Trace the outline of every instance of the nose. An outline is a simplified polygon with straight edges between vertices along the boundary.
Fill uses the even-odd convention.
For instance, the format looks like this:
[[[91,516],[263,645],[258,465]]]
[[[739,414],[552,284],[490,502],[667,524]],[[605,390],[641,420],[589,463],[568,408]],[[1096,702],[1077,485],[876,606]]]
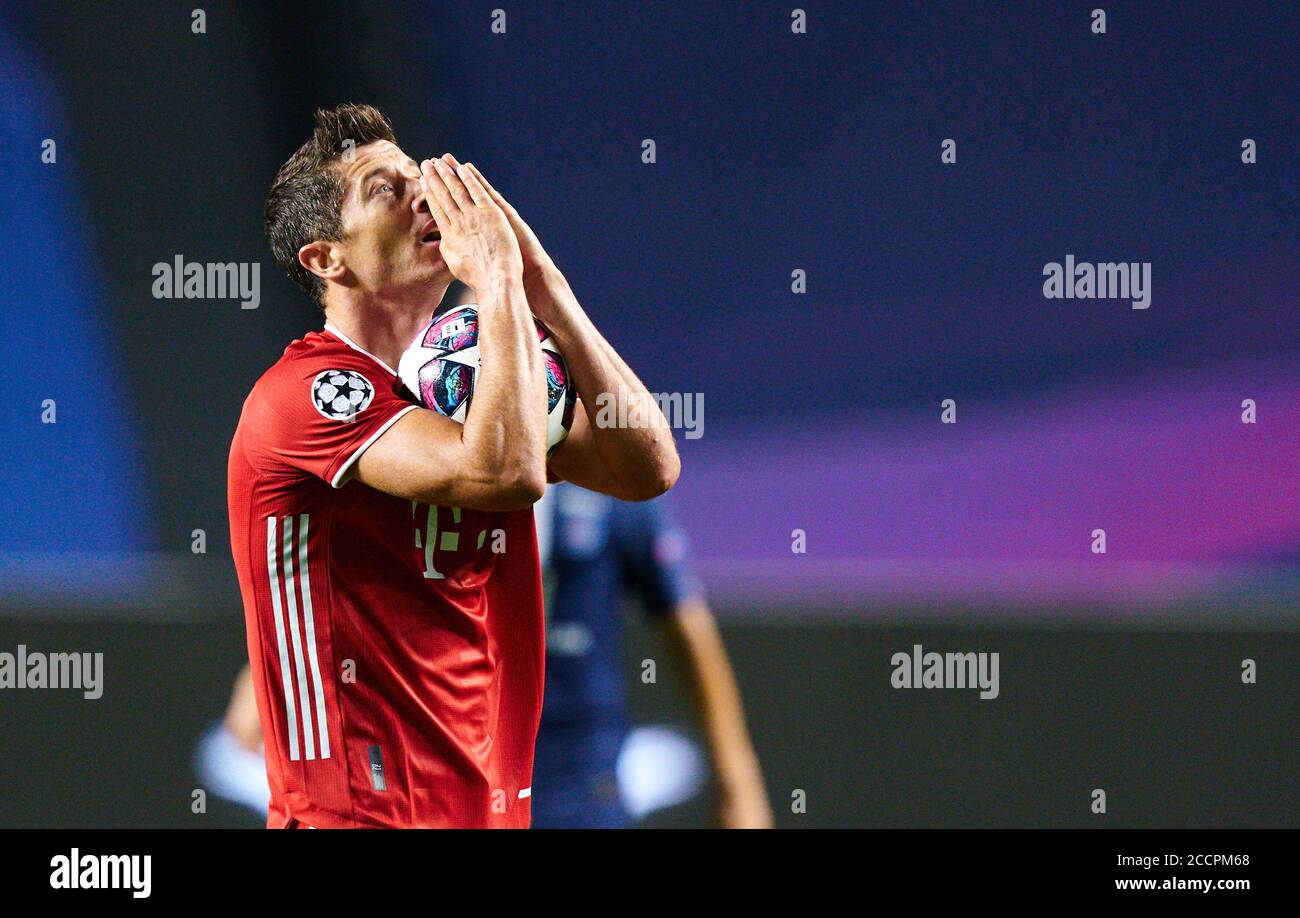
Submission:
[[[416,215],[431,216],[427,201],[418,180],[412,183],[413,191],[412,201],[411,206]]]

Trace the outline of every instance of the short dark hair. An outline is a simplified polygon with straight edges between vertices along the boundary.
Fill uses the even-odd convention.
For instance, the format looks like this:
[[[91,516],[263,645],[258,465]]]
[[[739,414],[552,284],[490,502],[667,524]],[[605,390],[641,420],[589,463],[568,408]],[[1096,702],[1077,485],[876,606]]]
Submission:
[[[315,112],[315,128],[311,137],[279,169],[268,193],[264,208],[264,226],[275,260],[315,302],[323,308],[324,282],[298,262],[298,249],[316,239],[337,241],[342,235],[341,212],[344,189],[335,165],[346,152],[379,140],[396,141],[392,128],[383,114],[370,105],[347,104]]]

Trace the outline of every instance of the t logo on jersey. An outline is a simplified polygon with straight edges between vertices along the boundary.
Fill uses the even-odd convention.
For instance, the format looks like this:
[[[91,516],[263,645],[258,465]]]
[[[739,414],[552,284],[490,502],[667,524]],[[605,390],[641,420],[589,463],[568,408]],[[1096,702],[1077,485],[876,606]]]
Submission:
[[[374,388],[368,379],[359,373],[351,370],[326,370],[314,378],[311,388],[311,396],[314,407],[322,416],[335,421],[349,421],[366,408],[374,398]]]

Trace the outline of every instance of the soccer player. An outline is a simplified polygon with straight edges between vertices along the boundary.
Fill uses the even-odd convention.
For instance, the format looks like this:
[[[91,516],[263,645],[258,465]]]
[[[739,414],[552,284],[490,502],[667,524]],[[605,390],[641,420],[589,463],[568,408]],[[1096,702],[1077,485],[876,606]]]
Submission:
[[[418,164],[401,150],[385,117],[370,106],[349,105],[317,113],[314,135],[280,168],[267,197],[264,220],[275,259],[324,311],[324,328],[293,342],[254,386],[245,403],[230,451],[228,487],[232,548],[243,597],[251,671],[263,731],[270,791],[269,827],[528,827],[533,749],[542,700],[544,653],[542,590],[532,509],[550,477],[630,500],[652,499],[673,485],[681,467],[667,423],[600,427],[588,413],[601,393],[630,402],[628,417],[655,418],[657,403],[588,318],[531,229],[475,167],[445,156]],[[476,292],[480,358],[472,408],[464,426],[414,404],[392,369],[440,301],[454,275]],[[532,315],[545,322],[566,359],[581,402],[568,438],[547,456],[545,374]]]
[[[536,752],[534,826],[540,828],[621,828],[632,822],[619,793],[616,766],[628,734],[620,604],[624,592],[636,594],[678,658],[706,737],[718,782],[718,823],[725,828],[769,828],[774,821],[746,724],[739,691],[714,619],[688,563],[686,540],[664,498],[638,503],[621,502],[565,483],[553,485],[535,509],[545,580],[547,615],[546,694]]]

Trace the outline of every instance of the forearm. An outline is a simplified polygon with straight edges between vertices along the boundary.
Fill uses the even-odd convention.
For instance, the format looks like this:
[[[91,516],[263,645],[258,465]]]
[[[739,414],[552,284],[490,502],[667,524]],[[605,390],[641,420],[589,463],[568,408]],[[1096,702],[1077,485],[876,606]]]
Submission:
[[[645,499],[666,491],[676,480],[680,471],[680,461],[670,427],[657,401],[598,330],[581,307],[563,275],[553,267],[531,271],[524,281],[528,297],[535,311],[544,316],[564,358],[591,427],[595,448],[606,468],[618,479],[631,499]]]
[[[724,793],[762,792],[761,770],[749,736],[739,689],[713,616],[703,602],[697,600],[682,603],[672,621],[673,642],[684,663],[690,691]]]
[[[262,733],[255,698],[250,669],[247,663],[236,678],[224,721],[225,729],[245,748],[252,752],[260,754],[262,745]]]
[[[545,482],[546,428],[546,393],[545,370],[521,278],[506,276],[495,278],[479,292],[478,331],[480,366],[474,388],[474,402],[465,422],[464,439],[467,449],[507,483],[517,482],[524,486]]]

